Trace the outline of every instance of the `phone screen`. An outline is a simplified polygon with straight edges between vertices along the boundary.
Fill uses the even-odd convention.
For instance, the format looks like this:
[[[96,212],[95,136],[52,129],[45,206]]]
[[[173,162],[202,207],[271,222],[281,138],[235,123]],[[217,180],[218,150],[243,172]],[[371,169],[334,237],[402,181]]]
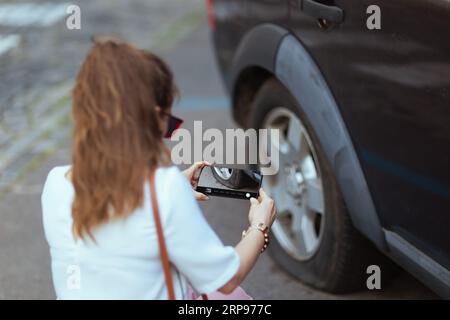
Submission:
[[[257,198],[259,195],[259,190],[261,186],[263,176],[258,171],[250,170],[221,167],[213,166],[211,167],[204,167],[200,175],[199,181],[196,190],[210,196],[217,196],[241,199],[248,199],[252,197]]]

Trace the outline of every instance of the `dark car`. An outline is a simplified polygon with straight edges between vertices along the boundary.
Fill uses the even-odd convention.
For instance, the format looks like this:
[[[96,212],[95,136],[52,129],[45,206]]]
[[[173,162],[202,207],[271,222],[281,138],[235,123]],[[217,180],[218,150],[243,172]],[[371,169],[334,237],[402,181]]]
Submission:
[[[278,175],[265,177],[263,185],[275,200],[279,215],[273,227],[271,254],[283,268],[307,284],[329,292],[348,292],[366,286],[369,265],[379,265],[383,279],[387,279],[394,271],[392,260],[421,280],[443,297],[450,297],[450,40],[450,2],[446,0],[335,0],[216,0],[207,2],[209,17],[218,64],[230,95],[234,119],[244,128],[280,128],[282,133],[280,148],[280,169]],[[370,28],[367,23],[372,14],[368,5],[378,5],[381,28]]]

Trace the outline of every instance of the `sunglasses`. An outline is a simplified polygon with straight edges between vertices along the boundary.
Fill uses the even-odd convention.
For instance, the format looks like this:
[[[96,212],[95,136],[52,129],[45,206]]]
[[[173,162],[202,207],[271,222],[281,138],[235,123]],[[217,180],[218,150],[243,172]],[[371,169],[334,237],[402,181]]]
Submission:
[[[184,121],[181,119],[176,117],[169,113],[162,111],[160,112],[168,117],[168,123],[167,130],[164,136],[164,138],[171,138],[175,131],[180,128],[182,124]]]

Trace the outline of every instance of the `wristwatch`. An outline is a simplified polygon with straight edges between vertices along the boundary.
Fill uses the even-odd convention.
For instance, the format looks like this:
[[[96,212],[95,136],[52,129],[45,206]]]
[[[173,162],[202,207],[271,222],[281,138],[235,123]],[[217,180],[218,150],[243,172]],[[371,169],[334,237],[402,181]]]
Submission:
[[[262,232],[264,236],[264,244],[262,250],[261,248],[261,253],[265,251],[267,248],[269,244],[269,234],[268,236],[269,227],[264,223],[258,223],[251,225],[246,231],[245,229],[242,233],[242,238],[244,238],[252,229],[258,230]]]

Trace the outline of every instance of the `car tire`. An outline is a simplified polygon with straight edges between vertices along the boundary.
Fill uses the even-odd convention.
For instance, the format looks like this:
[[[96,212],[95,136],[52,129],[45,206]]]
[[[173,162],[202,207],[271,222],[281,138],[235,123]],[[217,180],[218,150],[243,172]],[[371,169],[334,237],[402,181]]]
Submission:
[[[277,79],[272,78],[264,83],[257,93],[253,102],[250,120],[251,127],[259,129],[263,127],[264,122],[269,113],[275,108],[283,106],[297,116],[303,124],[303,128],[307,131],[314,148],[323,183],[323,194],[325,215],[320,243],[314,254],[306,259],[299,259],[294,257],[283,248],[276,236],[272,234],[269,252],[276,262],[289,273],[309,285],[318,289],[333,293],[348,293],[365,287],[368,276],[367,267],[371,265],[379,265],[382,272],[384,284],[394,273],[395,268],[390,260],[380,253],[375,246],[360,234],[353,226],[331,167],[327,160],[324,152],[313,127],[301,107],[294,98]],[[275,203],[278,208],[276,198]]]
[[[212,171],[213,175],[217,181],[218,181],[225,186],[232,189],[237,189],[245,187],[246,183],[248,182],[246,178],[244,173],[240,170],[225,168],[214,168]],[[215,170],[224,170],[224,169],[230,171],[227,177],[224,177],[223,173],[219,173]]]

